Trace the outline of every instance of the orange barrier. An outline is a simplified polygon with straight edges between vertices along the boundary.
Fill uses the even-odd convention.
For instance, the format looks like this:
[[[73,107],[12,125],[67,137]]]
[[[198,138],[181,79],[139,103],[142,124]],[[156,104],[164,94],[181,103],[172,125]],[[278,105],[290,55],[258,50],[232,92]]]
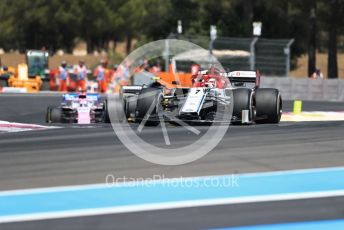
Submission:
[[[192,87],[192,77],[191,73],[179,73],[165,72],[161,72],[156,75],[160,78],[160,83],[164,85],[168,88],[187,88]]]
[[[27,92],[31,92],[32,93],[40,91],[40,88],[42,84],[42,79],[41,81],[40,77],[35,77],[34,79],[20,80],[12,76],[11,76],[8,81],[10,87],[21,88],[26,88],[27,90]]]
[[[28,68],[27,64],[19,64],[18,66],[16,75],[12,75],[8,80],[8,84],[10,87],[21,88],[27,88],[25,89],[29,92],[36,92],[40,91],[41,85],[42,87],[42,82],[41,78],[37,76],[34,78],[29,78],[28,75]]]

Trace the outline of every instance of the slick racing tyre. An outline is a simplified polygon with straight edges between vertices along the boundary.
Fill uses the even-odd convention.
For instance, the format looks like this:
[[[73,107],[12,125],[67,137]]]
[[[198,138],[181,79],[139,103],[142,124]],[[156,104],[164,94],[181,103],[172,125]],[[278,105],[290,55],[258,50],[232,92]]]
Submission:
[[[47,108],[46,121],[48,123],[61,123],[62,121],[62,112],[60,108],[53,107],[49,107]]]
[[[103,103],[103,122],[106,123],[111,123],[108,110],[108,102],[106,98]]]
[[[242,120],[242,111],[244,110],[248,110],[249,112],[249,121],[253,121],[253,112],[254,114],[253,107],[253,94],[251,89],[245,88],[238,88],[233,90],[233,99],[234,103],[233,112],[234,124]]]
[[[257,118],[256,123],[279,123],[281,118],[282,112],[282,99],[280,94],[278,90],[277,89],[267,88],[260,88],[262,89],[257,89],[255,93],[256,103],[256,114]]]
[[[51,123],[51,109],[50,105],[47,109],[46,114],[46,123]]]
[[[136,96],[131,96],[129,97],[123,98],[124,108],[125,115],[127,119],[133,117],[135,117],[135,113],[137,106],[137,100]]]
[[[146,117],[147,120],[146,123],[147,126],[157,126],[159,123],[158,113],[160,100],[161,100],[161,91],[160,89],[152,88],[143,88],[140,93],[137,100],[136,114],[137,120],[141,121]],[[146,114],[149,112],[150,108],[153,108],[150,114]]]

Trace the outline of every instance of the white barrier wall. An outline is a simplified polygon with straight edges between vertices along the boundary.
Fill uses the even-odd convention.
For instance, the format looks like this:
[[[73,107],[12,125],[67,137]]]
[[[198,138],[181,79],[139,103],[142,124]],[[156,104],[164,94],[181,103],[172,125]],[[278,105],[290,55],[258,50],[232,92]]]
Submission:
[[[280,90],[283,99],[288,100],[300,99],[301,100],[326,101],[340,101],[344,102],[344,80],[334,79],[317,80],[307,79],[284,78],[278,77],[262,77],[261,82],[261,87],[266,88],[276,88]]]

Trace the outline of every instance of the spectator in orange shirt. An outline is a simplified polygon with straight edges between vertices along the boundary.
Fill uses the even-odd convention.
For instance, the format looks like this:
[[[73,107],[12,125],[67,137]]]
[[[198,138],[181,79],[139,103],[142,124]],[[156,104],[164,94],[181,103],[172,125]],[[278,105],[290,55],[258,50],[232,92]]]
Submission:
[[[84,63],[84,61],[80,60],[78,66],[74,68],[74,73],[77,77],[77,90],[84,92],[86,91],[86,87],[87,73],[87,69]]]
[[[59,69],[58,73],[59,85],[59,91],[64,92],[66,92],[68,88],[69,76],[69,74],[67,68],[67,63],[66,61],[62,61],[60,66]]]
[[[107,89],[107,87],[110,77],[110,71],[107,69],[108,61],[104,59],[103,58],[100,62],[100,64],[94,71],[93,76],[96,77],[96,78],[98,82],[98,88],[99,92],[104,93],[106,93]]]

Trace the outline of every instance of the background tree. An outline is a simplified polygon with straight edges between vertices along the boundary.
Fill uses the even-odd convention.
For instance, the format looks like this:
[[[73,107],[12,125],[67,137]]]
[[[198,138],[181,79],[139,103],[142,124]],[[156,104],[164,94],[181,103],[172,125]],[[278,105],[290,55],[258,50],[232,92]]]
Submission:
[[[109,41],[126,41],[126,48],[128,53],[132,48],[132,40],[137,40],[142,43],[147,41],[165,38],[171,33],[176,33],[177,21],[182,20],[184,35],[203,36],[209,37],[209,25],[217,25],[218,36],[252,37],[252,21],[259,21],[263,23],[262,33],[264,38],[295,38],[295,42],[292,47],[292,54],[294,58],[302,54],[308,53],[309,58],[308,69],[310,75],[315,70],[316,56],[316,50],[326,39],[328,52],[329,77],[337,77],[337,37],[343,33],[343,25],[344,0],[288,0],[284,1],[266,0],[219,0],[215,1],[205,0],[77,0],[70,1],[65,0],[1,0],[0,5],[0,47],[6,50],[15,50],[38,49],[45,47],[53,51],[60,49],[70,52],[78,40],[83,40],[87,42],[88,51],[107,49]],[[328,34],[328,38],[320,35]]]
[[[309,25],[308,33],[307,34],[308,40],[307,38],[308,43],[307,48],[308,46],[307,52],[308,50],[308,76],[310,77],[315,71],[317,67],[316,66],[316,60],[317,38],[317,1],[315,0],[298,0],[298,4],[295,6],[300,6],[304,13],[305,18],[307,18]]]
[[[340,0],[332,0],[328,1],[329,6],[328,25],[329,30],[328,49],[328,78],[336,78],[338,77],[338,73],[337,52],[337,38],[338,28],[336,27],[340,26],[339,9],[341,6]]]

